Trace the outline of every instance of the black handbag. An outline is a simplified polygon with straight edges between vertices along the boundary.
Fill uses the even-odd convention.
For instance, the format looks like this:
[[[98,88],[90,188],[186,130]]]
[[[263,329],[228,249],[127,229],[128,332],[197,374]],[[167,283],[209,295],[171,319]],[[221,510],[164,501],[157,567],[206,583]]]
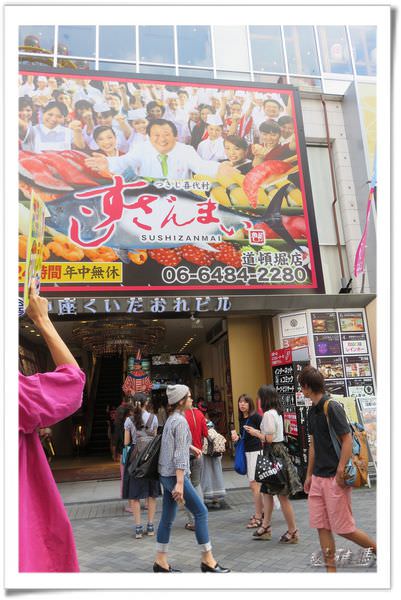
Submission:
[[[278,494],[283,489],[287,482],[286,479],[284,463],[281,458],[275,456],[270,446],[265,446],[262,453],[257,457],[255,472],[255,480],[260,483],[264,484],[270,494]]]
[[[156,480],[159,478],[158,467],[158,463],[161,445],[162,435],[156,435],[148,445],[140,452],[136,455],[134,459],[128,467],[128,472],[131,477],[141,479],[149,479]]]

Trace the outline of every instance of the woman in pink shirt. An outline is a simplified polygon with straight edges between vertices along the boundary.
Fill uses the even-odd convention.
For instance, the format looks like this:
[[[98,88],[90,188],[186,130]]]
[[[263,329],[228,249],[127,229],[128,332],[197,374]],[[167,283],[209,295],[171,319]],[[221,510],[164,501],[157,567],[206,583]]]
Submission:
[[[27,376],[19,374],[19,572],[78,572],[79,570],[73,533],[67,514],[39,439],[38,429],[51,426],[73,414],[81,405],[85,376],[48,317],[48,301],[35,293],[33,284],[31,291],[27,314],[32,320],[44,339],[56,366],[55,371]]]

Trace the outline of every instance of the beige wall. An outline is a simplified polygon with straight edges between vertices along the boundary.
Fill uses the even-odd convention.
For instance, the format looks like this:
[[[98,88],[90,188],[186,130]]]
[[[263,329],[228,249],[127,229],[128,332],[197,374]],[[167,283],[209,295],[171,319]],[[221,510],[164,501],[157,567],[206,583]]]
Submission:
[[[367,305],[365,309],[366,313],[366,317],[368,326],[369,334],[371,349],[373,363],[375,372],[376,372],[376,316],[377,302],[375,298],[374,300]]]
[[[230,359],[233,400],[234,414],[236,425],[238,425],[238,407],[237,402],[238,398],[242,393],[246,393],[255,399],[258,388],[270,378],[270,373],[267,368],[269,362],[266,345],[265,328],[263,318],[259,317],[255,318],[233,317],[228,319],[228,335]]]

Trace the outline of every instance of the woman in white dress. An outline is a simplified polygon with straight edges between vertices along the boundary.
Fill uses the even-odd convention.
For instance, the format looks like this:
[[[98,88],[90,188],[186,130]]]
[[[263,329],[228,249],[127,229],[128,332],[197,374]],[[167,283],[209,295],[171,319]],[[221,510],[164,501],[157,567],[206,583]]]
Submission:
[[[68,110],[65,104],[55,101],[50,101],[42,110],[42,122],[29,128],[24,128],[20,121],[21,129],[21,133],[24,137],[22,141],[24,149],[37,153],[49,151],[57,151],[70,150],[73,146],[80,149],[85,149],[85,142],[82,135],[82,130],[81,123],[76,120],[71,122],[68,128],[64,126],[65,119],[68,115]]]

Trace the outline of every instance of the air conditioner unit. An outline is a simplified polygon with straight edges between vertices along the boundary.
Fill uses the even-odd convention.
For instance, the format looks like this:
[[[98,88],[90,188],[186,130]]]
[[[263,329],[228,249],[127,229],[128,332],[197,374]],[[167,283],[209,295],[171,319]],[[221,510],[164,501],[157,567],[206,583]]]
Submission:
[[[206,336],[206,340],[208,344],[213,344],[217,342],[221,337],[227,333],[227,320],[223,319],[217,323],[207,332]]]

